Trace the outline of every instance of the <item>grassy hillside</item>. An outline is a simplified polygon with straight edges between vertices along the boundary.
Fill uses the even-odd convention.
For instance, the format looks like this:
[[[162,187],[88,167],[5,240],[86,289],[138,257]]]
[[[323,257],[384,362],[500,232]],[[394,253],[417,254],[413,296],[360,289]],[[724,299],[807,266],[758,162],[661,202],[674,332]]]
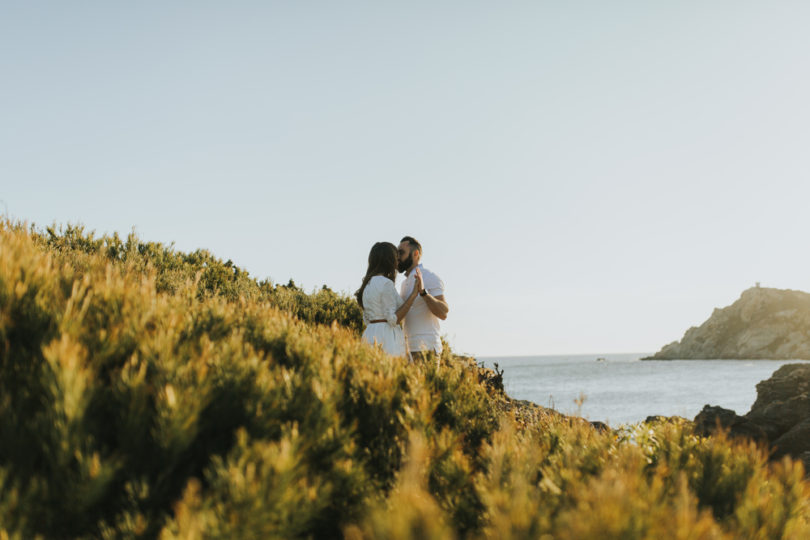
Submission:
[[[516,407],[493,385],[485,384],[475,364],[445,353],[441,363],[410,365],[363,344],[358,338],[361,320],[354,301],[326,290],[309,295],[295,288],[256,282],[239,269],[204,252],[183,254],[158,244],[93,237],[76,228],[40,233],[7,223],[0,226],[0,538],[62,537],[107,538],[494,538],[810,538],[810,492],[800,465],[787,460],[770,465],[764,452],[750,445],[694,436],[689,424],[665,423],[603,433],[578,420]]]
[[[285,285],[273,284],[268,280],[258,281],[249,277],[248,273],[236,266],[229,260],[224,262],[205,250],[198,250],[190,254],[182,253],[160,243],[140,241],[133,233],[124,242],[117,234],[98,238],[91,232],[85,232],[82,226],[70,225],[59,230],[49,226],[43,234],[34,229],[29,231],[34,241],[48,252],[58,257],[60,262],[69,264],[80,275],[101,259],[114,264],[116,268],[132,277],[139,275],[153,277],[156,291],[173,294],[188,289],[191,282],[197,299],[217,297],[232,301],[241,299],[270,304],[306,322],[328,324],[332,322],[362,332],[362,311],[354,300],[337,294],[325,286],[317,293],[307,294],[291,280]]]

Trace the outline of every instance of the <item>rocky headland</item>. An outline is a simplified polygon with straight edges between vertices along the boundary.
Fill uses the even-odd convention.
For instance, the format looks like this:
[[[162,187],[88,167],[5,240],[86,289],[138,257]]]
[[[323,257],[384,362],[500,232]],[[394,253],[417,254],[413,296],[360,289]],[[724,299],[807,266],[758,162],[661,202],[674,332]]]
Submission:
[[[723,309],[716,308],[710,317],[702,325],[688,329],[682,339],[665,346],[648,360],[701,359],[810,359],[810,294],[801,291],[754,287],[744,291],[738,300]]]

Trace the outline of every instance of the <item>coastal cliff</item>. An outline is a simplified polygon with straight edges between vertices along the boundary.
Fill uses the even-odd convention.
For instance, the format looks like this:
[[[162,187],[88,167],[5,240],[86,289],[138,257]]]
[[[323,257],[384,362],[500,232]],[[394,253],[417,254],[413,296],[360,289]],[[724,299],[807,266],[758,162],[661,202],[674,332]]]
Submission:
[[[715,309],[710,318],[701,325],[687,330],[682,339],[664,346],[660,351],[648,359],[660,360],[683,359],[810,359],[810,294],[801,291],[754,287],[744,291],[738,300],[731,305],[721,309]]]

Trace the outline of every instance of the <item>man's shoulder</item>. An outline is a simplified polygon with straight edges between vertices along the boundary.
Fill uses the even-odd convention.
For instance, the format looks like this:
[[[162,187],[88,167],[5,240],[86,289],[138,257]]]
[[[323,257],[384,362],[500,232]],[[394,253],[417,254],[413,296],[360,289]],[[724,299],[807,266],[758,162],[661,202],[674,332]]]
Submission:
[[[423,266],[421,269],[422,276],[425,283],[431,282],[435,284],[443,283],[443,280],[434,272],[427,268]]]

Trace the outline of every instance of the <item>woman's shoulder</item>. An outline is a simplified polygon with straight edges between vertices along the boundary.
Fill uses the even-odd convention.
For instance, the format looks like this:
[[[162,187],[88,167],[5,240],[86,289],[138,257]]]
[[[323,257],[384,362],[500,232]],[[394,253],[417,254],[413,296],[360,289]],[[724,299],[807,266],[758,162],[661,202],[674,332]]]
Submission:
[[[376,283],[383,285],[385,285],[387,281],[389,283],[393,283],[393,281],[387,277],[380,275],[376,275],[371,278],[370,283]]]

